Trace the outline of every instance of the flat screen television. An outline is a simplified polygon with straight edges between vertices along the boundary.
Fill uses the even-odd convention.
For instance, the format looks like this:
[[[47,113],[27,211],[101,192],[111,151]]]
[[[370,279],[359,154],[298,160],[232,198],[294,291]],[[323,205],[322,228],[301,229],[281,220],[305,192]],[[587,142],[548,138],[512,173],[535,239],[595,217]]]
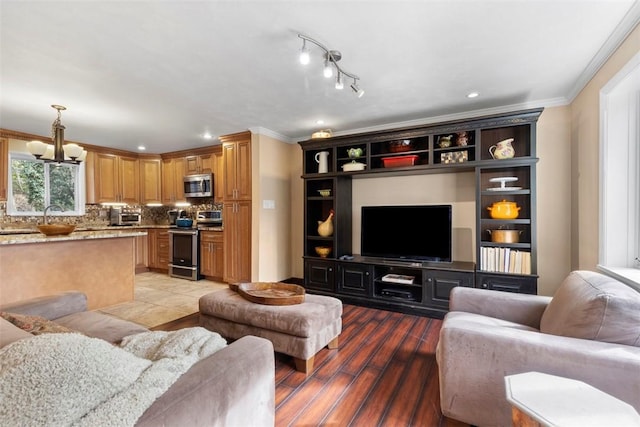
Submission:
[[[361,256],[392,258],[413,261],[452,262],[452,205],[419,205],[403,206],[363,206],[361,213]]]

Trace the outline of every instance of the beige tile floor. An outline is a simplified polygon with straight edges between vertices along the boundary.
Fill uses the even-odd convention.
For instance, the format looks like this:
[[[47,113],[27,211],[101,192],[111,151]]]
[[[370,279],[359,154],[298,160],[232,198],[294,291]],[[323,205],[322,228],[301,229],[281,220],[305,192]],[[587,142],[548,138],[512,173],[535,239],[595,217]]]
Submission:
[[[134,301],[124,303],[100,309],[100,312],[140,324],[148,328],[152,328],[184,317],[198,312],[198,301],[201,296],[211,292],[227,288],[227,284],[206,280],[192,281],[171,277],[166,274],[148,272],[135,275]]]

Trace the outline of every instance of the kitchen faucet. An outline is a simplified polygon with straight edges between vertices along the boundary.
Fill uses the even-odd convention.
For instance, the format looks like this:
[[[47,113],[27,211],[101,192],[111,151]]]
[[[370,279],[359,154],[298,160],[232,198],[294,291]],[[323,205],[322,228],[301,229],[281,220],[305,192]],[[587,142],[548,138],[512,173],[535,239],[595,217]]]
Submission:
[[[52,208],[56,208],[60,211],[64,211],[63,210],[60,206],[56,205],[49,205],[44,209],[43,218],[43,225],[45,225],[48,223],[47,220],[47,211]]]

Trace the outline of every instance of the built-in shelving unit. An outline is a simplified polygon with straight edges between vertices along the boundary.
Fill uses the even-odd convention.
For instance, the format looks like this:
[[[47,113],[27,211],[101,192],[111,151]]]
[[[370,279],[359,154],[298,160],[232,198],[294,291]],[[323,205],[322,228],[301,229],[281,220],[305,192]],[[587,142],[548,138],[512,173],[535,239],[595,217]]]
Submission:
[[[303,153],[303,178],[305,182],[304,246],[305,286],[313,291],[337,296],[351,302],[408,312],[438,316],[444,315],[448,307],[448,294],[455,285],[537,294],[536,242],[536,124],[542,108],[505,114],[453,121],[422,126],[311,140],[300,142]],[[476,190],[476,228],[475,245],[476,263],[404,263],[356,256],[351,260],[340,259],[344,255],[351,255],[351,180],[370,177],[465,172],[475,172]],[[514,219],[492,219],[488,208],[500,201],[515,202],[520,214]],[[490,152],[491,146],[510,138],[516,155],[507,159],[494,159]],[[518,243],[493,242],[491,230],[518,230]],[[327,237],[318,236],[317,223],[326,219],[332,209],[335,213],[334,234]],[[416,279],[412,285],[392,284],[381,281],[381,277],[389,273],[410,275]],[[317,152],[327,152],[327,173],[318,173]],[[322,257],[316,253],[316,246],[331,247],[329,256]],[[344,171],[344,164],[359,163],[363,169]],[[516,270],[514,263],[508,261],[511,254],[517,255],[521,267]],[[505,177],[511,178],[503,189],[496,179]],[[493,263],[486,259],[489,255],[496,258]],[[361,155],[357,157],[349,156],[355,151]],[[319,190],[330,190],[322,195]]]

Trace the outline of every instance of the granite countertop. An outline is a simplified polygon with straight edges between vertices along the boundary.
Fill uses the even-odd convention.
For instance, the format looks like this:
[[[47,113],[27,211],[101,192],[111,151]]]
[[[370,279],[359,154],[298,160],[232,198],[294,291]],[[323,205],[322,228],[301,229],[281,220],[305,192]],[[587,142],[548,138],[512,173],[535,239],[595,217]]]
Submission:
[[[26,234],[20,234],[0,235],[0,245],[24,244],[35,243],[48,243],[64,241],[69,241],[95,239],[117,238],[143,236],[147,234],[143,229],[134,229],[128,226],[126,230],[116,228],[120,227],[112,227],[115,229],[105,229],[89,231],[75,231],[68,235],[54,236],[47,236],[41,233],[37,232]]]
[[[165,224],[147,224],[149,225],[130,226],[113,226],[99,225],[97,226],[79,225],[71,235],[61,236],[54,236],[48,237],[41,233],[34,227],[0,229],[0,245],[6,244],[37,243],[68,240],[75,240],[126,237],[145,235],[147,229],[165,229],[176,228]],[[224,230],[223,226],[201,226],[197,229],[204,231],[222,232]]]

